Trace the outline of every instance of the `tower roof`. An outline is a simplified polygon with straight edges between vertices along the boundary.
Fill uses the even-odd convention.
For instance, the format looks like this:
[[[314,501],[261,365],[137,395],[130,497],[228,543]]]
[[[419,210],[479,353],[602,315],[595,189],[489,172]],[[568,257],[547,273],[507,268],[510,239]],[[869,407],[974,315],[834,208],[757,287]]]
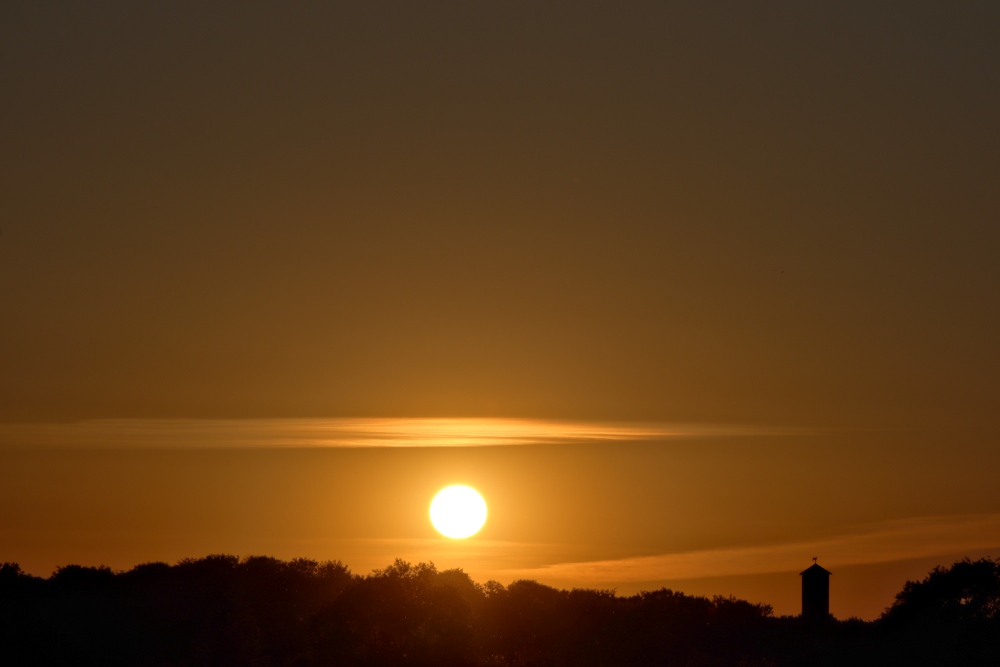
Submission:
[[[800,576],[805,575],[812,575],[821,573],[827,575],[833,574],[820,566],[816,562],[808,568],[800,573]]]

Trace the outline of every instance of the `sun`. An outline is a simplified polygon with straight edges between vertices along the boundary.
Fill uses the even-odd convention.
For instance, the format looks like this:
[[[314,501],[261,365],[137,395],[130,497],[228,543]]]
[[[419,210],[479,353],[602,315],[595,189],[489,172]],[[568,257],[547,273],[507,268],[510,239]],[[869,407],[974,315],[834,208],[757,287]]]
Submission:
[[[430,507],[430,519],[435,528],[444,536],[455,539],[467,538],[478,532],[484,524],[487,516],[487,506],[482,496],[473,488],[462,485],[453,485],[440,490],[432,501]]]

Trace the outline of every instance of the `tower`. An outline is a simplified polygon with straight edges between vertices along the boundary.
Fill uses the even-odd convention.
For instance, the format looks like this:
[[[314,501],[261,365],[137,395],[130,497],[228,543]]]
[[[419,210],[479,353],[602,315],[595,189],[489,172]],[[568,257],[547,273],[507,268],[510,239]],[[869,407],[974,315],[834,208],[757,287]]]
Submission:
[[[826,619],[829,615],[829,578],[832,574],[817,564],[815,557],[813,565],[800,573],[802,580],[802,617],[812,619]]]

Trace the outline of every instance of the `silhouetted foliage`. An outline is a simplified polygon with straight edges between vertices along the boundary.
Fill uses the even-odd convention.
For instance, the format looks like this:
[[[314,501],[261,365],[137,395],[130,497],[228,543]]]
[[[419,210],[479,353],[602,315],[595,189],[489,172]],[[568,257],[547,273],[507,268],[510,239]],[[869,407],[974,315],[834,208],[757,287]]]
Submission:
[[[920,623],[945,623],[990,621],[1000,615],[1000,560],[982,559],[974,562],[967,559],[954,564],[949,568],[936,567],[922,582],[907,582],[886,614],[887,618],[896,621],[900,619]]]
[[[907,582],[893,604],[885,613],[882,620],[897,655],[905,656],[911,665],[948,665],[987,664],[1000,665],[1000,560],[982,559],[975,561],[964,559],[947,568],[936,567],[922,582]]]
[[[106,567],[64,566],[47,579],[26,575],[15,562],[0,564],[0,665],[342,665],[376,667],[395,665],[475,667],[654,665],[720,666],[927,665],[1000,665],[1000,562],[988,560],[966,561],[932,571],[923,582],[908,582],[878,622],[848,621],[811,622],[797,617],[773,618],[770,607],[730,597],[703,598],[663,589],[624,597],[607,590],[560,590],[532,581],[478,584],[460,569],[440,571],[431,563],[411,564],[401,560],[365,576],[353,575],[343,563],[215,555],[176,563],[146,563],[117,574]]]

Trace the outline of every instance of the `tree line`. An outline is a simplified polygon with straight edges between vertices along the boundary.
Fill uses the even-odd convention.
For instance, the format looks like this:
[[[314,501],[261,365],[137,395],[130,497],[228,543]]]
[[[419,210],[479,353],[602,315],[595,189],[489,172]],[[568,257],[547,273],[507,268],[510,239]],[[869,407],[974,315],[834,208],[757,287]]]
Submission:
[[[106,567],[64,566],[45,579],[25,574],[15,562],[0,565],[0,665],[308,665],[478,667],[679,665],[683,666],[1000,665],[1000,559],[965,560],[930,572],[922,582],[908,582],[884,614],[874,621],[774,617],[770,606],[729,597],[706,598],[663,589],[623,597],[606,590],[559,590],[530,580],[476,583],[460,569],[439,571],[431,562],[414,565],[401,560],[364,576],[354,574],[341,562],[216,555],[175,563],[146,563],[118,573]]]

